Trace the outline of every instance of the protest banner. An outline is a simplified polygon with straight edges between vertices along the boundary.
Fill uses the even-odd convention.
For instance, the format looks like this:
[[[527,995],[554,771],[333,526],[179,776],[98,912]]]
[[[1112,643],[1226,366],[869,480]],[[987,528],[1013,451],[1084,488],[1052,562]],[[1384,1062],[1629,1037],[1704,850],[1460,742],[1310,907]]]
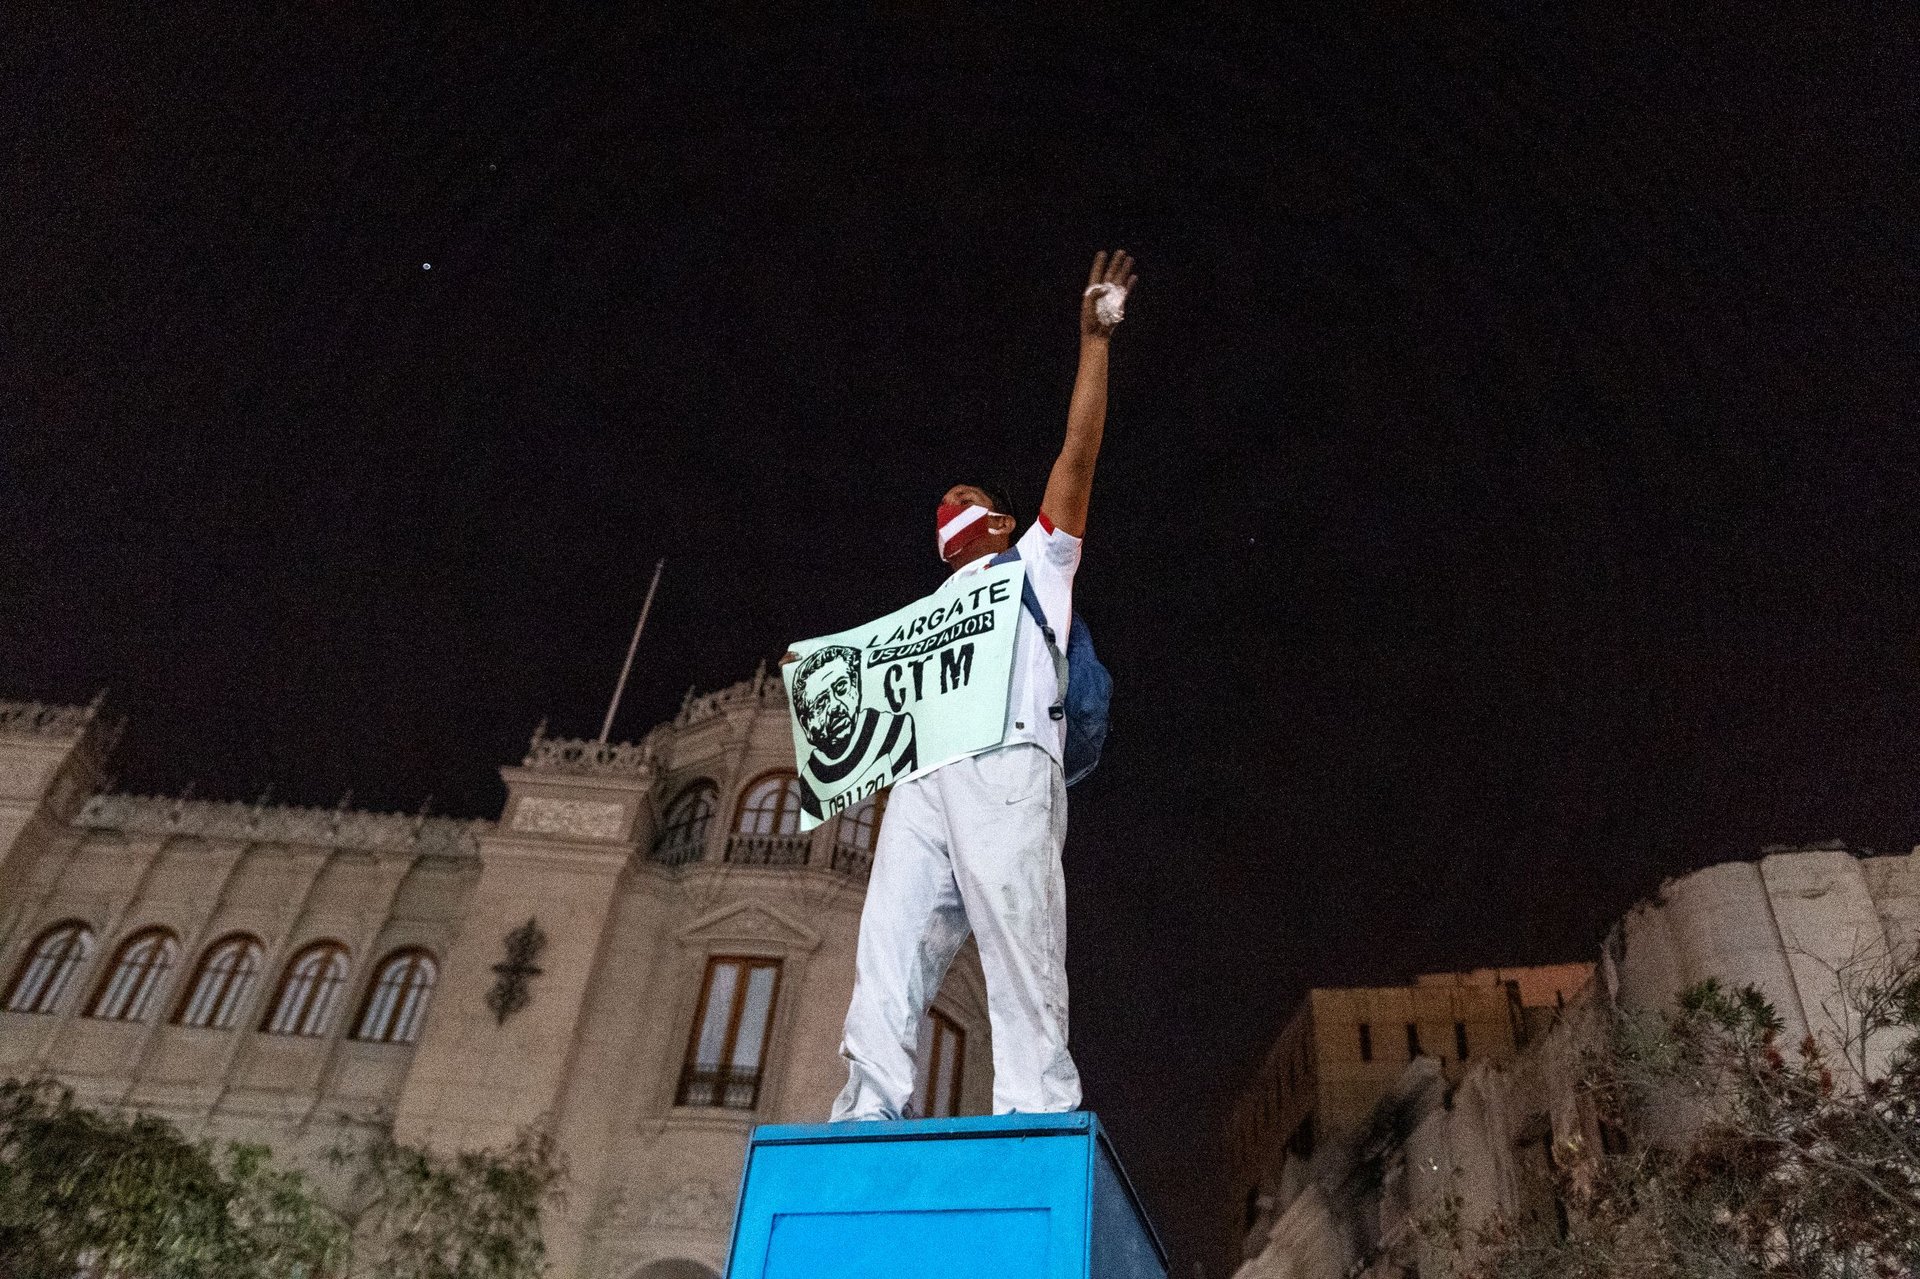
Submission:
[[[1003,734],[1016,628],[1021,607],[1025,565],[1018,560],[953,577],[931,595],[865,625],[790,646],[797,658],[784,666],[802,794],[801,830],[809,830],[888,786],[999,744]]]

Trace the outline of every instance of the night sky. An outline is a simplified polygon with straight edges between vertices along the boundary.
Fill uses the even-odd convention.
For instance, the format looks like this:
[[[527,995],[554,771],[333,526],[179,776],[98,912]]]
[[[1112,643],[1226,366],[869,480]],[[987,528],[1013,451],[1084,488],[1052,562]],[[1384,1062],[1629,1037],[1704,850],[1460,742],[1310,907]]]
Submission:
[[[1221,1207],[1216,1138],[1229,1101],[1302,991],[1439,969],[1590,958],[1609,921],[1668,874],[1815,838],[1898,852],[1920,840],[1920,422],[1916,422],[1915,8],[1796,5],[1786,21],[1748,6],[1480,2],[1457,11],[1336,1],[1277,17],[1161,5],[1157,17],[1073,6],[1020,26],[913,11],[862,23],[662,15],[667,6],[366,16],[332,5],[169,7],[128,20],[10,10],[0,51],[0,447],[0,695],[82,702],[103,686],[133,726],[115,758],[119,789],[289,801],[496,816],[499,780],[543,715],[574,736],[595,732],[655,557],[669,564],[616,736],[636,737],[699,689],[739,680],[791,641],[877,616],[935,585],[934,503],[949,483],[1008,477],[1030,513],[1065,424],[1078,292],[1094,249],[1132,250],[1142,281],[1115,341],[1112,407],[1077,600],[1117,681],[1114,734],[1099,773],[1073,793],[1068,856],[1076,1056],[1188,1277]]]

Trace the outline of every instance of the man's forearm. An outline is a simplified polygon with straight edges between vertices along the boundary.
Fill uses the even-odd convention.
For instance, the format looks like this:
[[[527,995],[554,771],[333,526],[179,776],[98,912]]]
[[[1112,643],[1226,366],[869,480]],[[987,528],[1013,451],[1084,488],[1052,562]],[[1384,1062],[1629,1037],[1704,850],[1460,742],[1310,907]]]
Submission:
[[[1110,341],[1104,337],[1087,337],[1082,339],[1077,375],[1069,407],[1066,437],[1061,458],[1091,469],[1097,458],[1103,435],[1106,410]]]
[[[1137,282],[1130,255],[1120,249],[1109,258],[1104,251],[1095,256],[1080,303],[1081,346],[1078,370],[1069,407],[1065,442],[1050,475],[1041,510],[1056,528],[1077,538],[1084,535],[1093,473],[1102,442],[1106,415],[1110,336],[1122,317],[1115,295],[1121,304]]]
[[[1105,336],[1083,336],[1076,380],[1070,402],[1065,442],[1051,472],[1042,508],[1055,526],[1076,537],[1084,535],[1092,479],[1103,436],[1107,404],[1109,342]]]

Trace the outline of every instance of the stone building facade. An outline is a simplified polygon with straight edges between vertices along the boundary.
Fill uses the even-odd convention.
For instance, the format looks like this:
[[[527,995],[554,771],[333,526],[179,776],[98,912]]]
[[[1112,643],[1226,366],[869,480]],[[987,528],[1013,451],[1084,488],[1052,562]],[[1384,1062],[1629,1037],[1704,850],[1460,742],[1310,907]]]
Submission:
[[[1854,961],[1913,954],[1920,945],[1920,854],[1857,857],[1839,846],[1770,850],[1757,861],[1718,864],[1668,882],[1615,923],[1586,987],[1533,1025],[1528,1041],[1503,1059],[1490,1055],[1463,1067],[1429,1056],[1398,1063],[1398,1073],[1362,1126],[1344,1141],[1323,1143],[1287,1187],[1254,1214],[1239,1279],[1392,1279],[1443,1272],[1415,1227],[1451,1204],[1468,1231],[1498,1215],[1522,1231],[1565,1233],[1568,1210],[1556,1195],[1555,1150],[1608,1148],[1613,1139],[1579,1089],[1586,1050],[1600,1046],[1610,1008],[1665,1009],[1681,991],[1713,977],[1732,987],[1755,985],[1782,1017],[1784,1043],[1812,1034],[1835,1047],[1849,1034],[1839,975]],[[1676,1131],[1684,1124],[1659,1122],[1655,1131]]]
[[[508,796],[498,821],[129,796],[100,789],[116,730],[93,708],[0,703],[0,1078],[51,1074],[87,1101],[157,1112],[194,1134],[261,1140],[326,1177],[321,1152],[378,1126],[444,1151],[501,1146],[534,1123],[551,1130],[568,1167],[567,1194],[545,1222],[555,1275],[696,1279],[722,1270],[745,1141],[754,1123],[822,1120],[845,1076],[836,1046],[852,983],[855,935],[879,812],[867,807],[799,835],[791,740],[779,680],[765,674],[696,699],[633,745],[536,738],[521,763],[500,769]],[[935,1114],[991,1110],[991,1047],[978,957],[969,945],[950,974],[923,1033],[922,1108]]]
[[[1411,1062],[1431,1061],[1442,1078],[1457,1082],[1473,1064],[1508,1060],[1547,1029],[1557,1011],[1589,981],[1593,965],[1581,963],[1419,975],[1409,984],[1379,987],[1310,990],[1270,1047],[1253,1082],[1242,1093],[1229,1120],[1226,1147],[1234,1194],[1226,1230],[1232,1257],[1252,1256],[1266,1245],[1262,1222],[1271,1222],[1308,1184],[1317,1151],[1350,1140],[1367,1125],[1382,1099],[1394,1092]]]

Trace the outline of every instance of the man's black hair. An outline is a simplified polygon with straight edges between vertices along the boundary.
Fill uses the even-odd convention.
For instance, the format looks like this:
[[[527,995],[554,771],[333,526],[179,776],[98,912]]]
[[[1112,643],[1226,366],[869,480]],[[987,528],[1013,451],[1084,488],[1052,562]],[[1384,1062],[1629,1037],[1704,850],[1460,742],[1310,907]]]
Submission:
[[[992,509],[997,513],[1013,517],[1017,528],[1021,522],[1021,513],[1016,504],[1012,492],[1007,485],[1001,482],[973,483],[973,487],[979,488],[989,499]]]

